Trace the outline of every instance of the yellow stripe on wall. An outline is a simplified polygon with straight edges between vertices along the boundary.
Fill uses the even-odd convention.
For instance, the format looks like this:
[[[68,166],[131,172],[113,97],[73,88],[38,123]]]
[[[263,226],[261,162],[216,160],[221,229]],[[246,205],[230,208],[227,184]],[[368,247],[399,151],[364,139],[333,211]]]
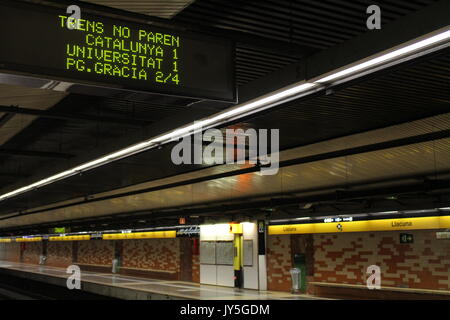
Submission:
[[[33,238],[16,238],[15,241],[18,242],[35,242],[42,241],[42,237],[35,237]]]
[[[6,239],[0,239],[0,243],[8,243],[12,242],[12,239],[8,238],[4,238]]]
[[[322,223],[301,224],[283,225],[273,225],[268,227],[268,231],[269,235],[294,234],[332,233],[349,232],[387,231],[404,230],[437,229],[450,228],[450,216],[435,216],[433,217],[403,218],[395,219],[387,219],[371,220],[344,222]]]
[[[72,236],[55,236],[49,237],[49,241],[75,241],[90,240],[90,235],[74,235]]]
[[[102,238],[105,240],[109,240],[130,239],[141,239],[162,238],[176,238],[176,231],[174,230],[172,231],[160,231],[148,232],[126,233],[102,234]]]

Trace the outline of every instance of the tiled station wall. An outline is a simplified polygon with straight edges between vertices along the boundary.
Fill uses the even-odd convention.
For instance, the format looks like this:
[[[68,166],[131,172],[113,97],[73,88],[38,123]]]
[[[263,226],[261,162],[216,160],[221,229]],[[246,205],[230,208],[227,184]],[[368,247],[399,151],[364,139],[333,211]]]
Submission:
[[[180,242],[178,237],[173,239],[155,239],[133,240],[127,240],[123,241],[123,246],[122,267],[136,268],[141,269],[158,270],[178,272],[180,271]]]
[[[180,273],[180,238],[172,239],[153,239],[131,240],[123,240],[122,263],[122,267],[141,269],[145,270],[168,271]],[[111,267],[114,254],[114,246],[116,241],[91,240],[89,241],[78,241],[75,246],[73,241],[47,242],[47,258],[46,265],[58,267],[66,267],[74,263]],[[26,263],[35,264],[39,264],[39,258],[42,252],[42,242],[31,242],[27,243],[0,243],[0,260],[20,262],[20,247],[23,246],[22,262]],[[199,282],[199,254],[192,254],[192,281]],[[75,247],[76,253],[77,261],[73,261]]]
[[[28,263],[38,263],[40,254],[42,249],[42,244],[36,243],[0,243],[0,259],[2,260],[14,262],[20,262],[21,256],[21,246],[24,250],[22,256],[23,262]]]
[[[47,258],[46,265],[50,266],[61,267],[65,268],[72,264],[72,258],[73,242],[47,242]]]
[[[291,291],[291,277],[289,272],[292,267],[291,248],[291,240],[289,235],[282,235],[280,236],[269,236],[267,239],[267,250],[266,254],[267,264],[267,274],[268,290],[279,291]]]
[[[8,244],[5,244],[6,254],[5,253],[6,259],[6,260],[15,262],[19,262],[20,260],[20,246],[23,244],[17,243],[12,243]]]
[[[24,247],[25,247],[23,251],[22,258],[22,262],[27,263],[34,264],[38,264],[39,262],[39,258],[42,252],[42,242],[29,242],[27,243],[23,243]]]
[[[113,255],[114,251],[114,241],[94,240],[87,241],[79,241],[78,243],[77,262],[83,264],[97,265],[104,266],[112,266]]]
[[[407,231],[414,235],[414,244],[399,244],[400,232],[377,232],[330,234],[317,234],[313,235],[314,251],[314,268],[312,277],[308,277],[308,281],[349,284],[360,284],[365,285],[368,276],[366,272],[368,265],[378,265],[381,269],[381,286],[442,290],[450,290],[450,241],[436,239],[436,230]],[[291,283],[289,271],[292,267],[290,235],[268,236],[267,251],[268,279],[268,290],[290,291]]]
[[[198,253],[194,253],[192,256],[192,281],[195,282],[199,283],[200,281],[200,257]]]
[[[443,290],[450,290],[450,242],[445,240],[436,240],[436,230],[430,231],[423,230],[419,231],[407,231],[414,235],[414,244],[399,244],[399,232],[347,233],[336,235],[315,235],[314,247],[315,255],[315,264],[314,277],[315,281],[354,284],[366,284],[367,275],[366,270],[369,265],[378,265],[381,269],[381,285],[385,286]]]

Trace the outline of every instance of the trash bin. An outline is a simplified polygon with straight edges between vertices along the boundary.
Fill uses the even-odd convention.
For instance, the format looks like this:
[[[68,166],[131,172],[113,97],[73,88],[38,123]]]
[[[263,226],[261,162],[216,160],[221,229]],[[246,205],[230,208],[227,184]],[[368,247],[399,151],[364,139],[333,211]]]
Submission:
[[[301,273],[300,269],[296,268],[294,268],[290,270],[290,271],[292,283],[292,288],[291,292],[294,293],[298,293],[299,291],[299,285],[300,281]]]

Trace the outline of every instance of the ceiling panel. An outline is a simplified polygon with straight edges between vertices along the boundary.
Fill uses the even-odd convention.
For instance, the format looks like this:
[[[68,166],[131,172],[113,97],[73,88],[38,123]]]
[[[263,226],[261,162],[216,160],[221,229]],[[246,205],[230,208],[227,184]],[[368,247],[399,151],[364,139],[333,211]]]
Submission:
[[[95,4],[112,7],[118,9],[139,13],[162,18],[166,18],[170,19],[192,3],[195,0],[86,0],[86,2],[90,2]]]

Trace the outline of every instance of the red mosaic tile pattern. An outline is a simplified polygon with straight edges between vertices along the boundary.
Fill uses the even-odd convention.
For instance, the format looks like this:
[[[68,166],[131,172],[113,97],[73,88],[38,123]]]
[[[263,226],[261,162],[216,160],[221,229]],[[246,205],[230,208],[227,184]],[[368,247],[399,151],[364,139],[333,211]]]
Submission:
[[[48,242],[47,249],[47,258],[46,265],[65,268],[72,264],[72,248],[73,242],[69,241],[67,242]]]
[[[192,254],[192,281],[195,282],[200,282],[200,270],[199,255]]]
[[[173,238],[175,239],[154,239],[132,240],[127,240],[123,242],[123,249],[122,266],[124,267],[155,270],[160,270],[180,272],[180,239]]]
[[[113,241],[97,240],[92,240],[88,241],[78,241],[78,263],[83,264],[103,265],[107,266],[111,266],[112,262],[114,249],[114,245]]]
[[[20,243],[5,243],[7,244],[3,244],[2,243],[4,252],[2,256],[4,260],[9,261],[15,262],[19,262],[20,260]]]
[[[289,271],[292,268],[291,253],[290,236],[269,236],[267,240],[267,251],[266,255],[267,261],[267,272],[268,290],[281,291],[291,291],[291,277]]]
[[[314,271],[314,281],[365,285],[367,277],[366,270],[369,265],[378,265],[381,269],[381,285],[386,286],[442,290],[450,290],[450,241],[437,240],[435,235],[436,231],[419,230],[406,232],[414,235],[414,244],[399,244],[400,232],[349,233],[329,235],[314,235],[315,262]]]
[[[37,264],[39,263],[39,259],[41,254],[42,254],[42,242],[31,242],[27,243],[24,243],[25,247],[23,253],[23,261],[24,263]]]

